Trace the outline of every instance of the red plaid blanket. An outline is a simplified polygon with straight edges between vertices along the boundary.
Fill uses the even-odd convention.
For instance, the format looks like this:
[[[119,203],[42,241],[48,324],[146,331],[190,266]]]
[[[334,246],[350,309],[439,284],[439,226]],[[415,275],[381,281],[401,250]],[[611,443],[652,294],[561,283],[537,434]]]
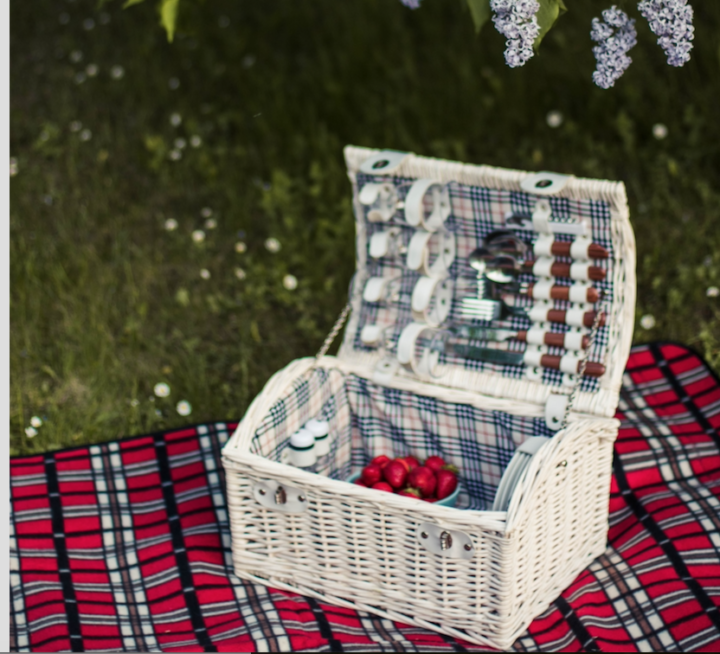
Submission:
[[[243,581],[233,575],[220,450],[235,424],[216,423],[36,456],[16,458],[11,461],[11,646],[14,651],[431,651],[474,651],[482,648],[416,628]],[[695,353],[675,344],[653,344],[634,348],[627,367],[618,414],[623,423],[616,446],[608,547],[513,645],[515,650],[659,651],[668,650],[719,651],[720,642],[720,380]]]

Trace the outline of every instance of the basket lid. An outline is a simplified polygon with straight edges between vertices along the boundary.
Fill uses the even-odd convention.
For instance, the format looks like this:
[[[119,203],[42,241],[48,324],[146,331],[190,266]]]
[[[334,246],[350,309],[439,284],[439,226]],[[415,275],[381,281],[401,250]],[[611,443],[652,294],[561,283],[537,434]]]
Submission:
[[[357,231],[357,268],[351,291],[351,314],[338,357],[369,370],[374,378],[391,386],[394,379],[408,378],[520,402],[560,406],[579,382],[572,410],[610,418],[616,411],[624,367],[631,347],[635,299],[635,249],[624,184],[551,173],[535,173],[458,163],[397,152],[347,146],[344,154],[352,184]],[[585,347],[595,312],[604,313],[589,352]],[[586,375],[578,379],[579,361],[587,355]]]

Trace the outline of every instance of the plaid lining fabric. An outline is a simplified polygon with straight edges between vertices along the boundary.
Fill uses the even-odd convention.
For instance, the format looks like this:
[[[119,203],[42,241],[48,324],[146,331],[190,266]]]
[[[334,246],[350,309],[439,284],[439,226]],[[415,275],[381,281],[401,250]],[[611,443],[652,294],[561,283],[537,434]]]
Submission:
[[[219,452],[235,424],[217,423],[88,447],[11,460],[11,649],[18,651],[475,651],[483,648],[428,631],[243,581],[232,575],[230,535]],[[627,367],[618,415],[623,422],[617,444],[610,500],[609,548],[574,581],[513,646],[516,651],[658,651],[669,650],[718,651],[720,640],[720,381],[693,352],[674,344],[653,344],[634,348]]]
[[[297,380],[288,394],[273,406],[257,431],[250,450],[274,461],[282,461],[289,436],[311,417],[328,420],[332,437],[330,454],[318,461],[317,472],[335,479],[347,479],[352,472],[358,472],[374,457],[383,454],[393,457],[411,454],[421,460],[433,454],[439,455],[462,470],[461,489],[457,507],[477,510],[490,509],[503,472],[518,445],[534,435],[553,436],[543,418],[528,418],[497,411],[487,411],[468,405],[450,403],[406,391],[384,387],[352,374],[345,376],[337,370],[314,369],[309,376]]]
[[[489,322],[462,317],[461,304],[464,298],[477,296],[476,272],[468,265],[468,256],[490,232],[504,228],[506,211],[530,214],[536,198],[528,193],[493,189],[450,183],[449,188],[452,211],[445,224],[447,230],[454,233],[456,238],[456,257],[448,273],[456,285],[448,323],[490,326]],[[359,339],[362,326],[375,324],[385,328],[386,349],[394,353],[401,331],[412,321],[411,296],[420,274],[404,268],[404,255],[374,259],[368,253],[366,276],[398,278],[398,300],[375,303],[363,302],[357,330],[353,338],[353,347],[360,351],[372,351]],[[586,218],[591,220],[593,241],[608,250],[610,258],[591,262],[607,271],[606,279],[591,284],[604,294],[610,304],[614,296],[612,277],[613,255],[610,208],[607,202],[549,197],[554,221],[573,221]],[[440,362],[521,379],[525,373],[525,366],[480,362],[443,354]],[[399,212],[390,223],[375,223],[366,220],[368,244],[373,234],[394,227],[401,227],[400,244],[407,247],[415,230],[406,224]],[[608,326],[600,327],[589,358],[593,361],[602,361],[608,342]],[[543,368],[542,381],[550,386],[561,386],[563,374],[558,371]],[[392,181],[402,202],[405,198],[414,179],[394,177]],[[528,318],[514,316],[505,322],[513,330],[525,330],[533,326]],[[357,181],[359,190],[367,183],[386,181],[384,177],[357,174]],[[591,392],[599,388],[598,380],[589,377],[582,380],[581,390]],[[517,235],[528,244],[538,236],[534,231],[518,230]],[[562,334],[571,329],[565,325],[550,322],[549,331]],[[524,343],[509,341],[502,348],[520,352],[524,350]],[[531,298],[517,296],[517,305],[530,308],[534,304]],[[524,273],[518,278],[523,284],[537,281],[533,275]],[[555,309],[568,309],[572,305],[563,301],[553,301]],[[547,352],[554,355],[566,354],[562,348],[548,347]],[[572,236],[555,234],[557,241],[573,241]],[[557,285],[569,285],[571,280],[557,278]]]

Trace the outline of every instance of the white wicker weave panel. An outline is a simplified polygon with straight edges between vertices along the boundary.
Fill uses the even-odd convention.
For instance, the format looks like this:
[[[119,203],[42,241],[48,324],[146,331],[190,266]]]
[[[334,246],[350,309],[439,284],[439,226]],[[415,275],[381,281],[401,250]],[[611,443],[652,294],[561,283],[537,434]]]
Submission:
[[[307,594],[332,603],[367,611],[505,650],[593,558],[604,551],[607,525],[607,498],[616,421],[596,418],[579,421],[553,438],[551,446],[543,450],[515,494],[508,513],[454,510],[363,488],[308,473],[254,455],[226,458],[227,490],[233,536],[233,559],[238,576],[266,584]],[[471,560],[450,560],[434,555],[418,544],[417,529],[426,522],[461,531],[471,537],[475,552]],[[309,511],[293,516],[261,506],[252,497],[253,484],[271,479],[297,489],[308,498]]]
[[[609,371],[599,380],[586,380],[575,402],[578,411],[611,417],[616,409],[622,374],[631,343],[635,300],[635,247],[623,183],[572,178],[561,192],[550,200],[555,211],[562,216],[582,215],[591,219],[594,240],[608,246],[612,257],[604,262],[596,262],[608,271],[606,281],[595,285],[603,287],[609,299],[606,305],[609,315],[606,327],[602,328],[590,359],[604,363]],[[406,183],[416,178],[430,178],[442,182],[451,182],[452,213],[449,220],[458,242],[458,257],[450,272],[455,279],[468,272],[461,269],[464,260],[482,235],[503,225],[505,210],[532,208],[533,197],[520,191],[520,182],[530,173],[450,162],[410,155],[394,175],[395,182]],[[382,356],[379,352],[363,346],[358,340],[360,329],[370,321],[383,326],[395,324],[395,337],[410,320],[409,295],[418,275],[404,274],[405,291],[398,306],[370,308],[362,300],[363,281],[370,275],[393,274],[393,262],[370,259],[367,248],[369,236],[388,225],[367,222],[365,208],[358,201],[359,186],[372,179],[358,172],[360,163],[379,150],[347,147],[345,154],[354,189],[357,226],[357,275],[351,300],[353,311],[346,330],[340,357],[371,370]],[[560,375],[552,371],[544,372],[542,381],[531,381],[523,376],[524,368],[491,364],[468,365],[464,362],[450,359],[440,367],[441,375],[437,383],[450,387],[468,389],[485,394],[542,405],[551,392],[568,392],[560,386]],[[404,230],[402,237],[408,242],[412,230]],[[533,233],[523,231],[523,238],[533,238]],[[400,187],[400,198],[407,192],[407,187]],[[456,303],[451,317],[458,317]],[[556,301],[556,308],[567,308]],[[522,349],[517,343],[509,348]],[[413,374],[401,371],[400,376]]]

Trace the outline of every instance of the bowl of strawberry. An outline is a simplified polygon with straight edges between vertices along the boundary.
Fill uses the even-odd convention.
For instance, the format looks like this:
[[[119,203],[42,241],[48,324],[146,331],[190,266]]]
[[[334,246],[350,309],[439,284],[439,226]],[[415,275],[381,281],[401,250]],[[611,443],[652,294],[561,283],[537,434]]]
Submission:
[[[347,482],[381,491],[388,492],[454,508],[459,494],[457,467],[446,463],[440,456],[429,456],[422,465],[414,456],[399,457],[394,459],[382,455],[375,458],[359,472],[350,476]]]

